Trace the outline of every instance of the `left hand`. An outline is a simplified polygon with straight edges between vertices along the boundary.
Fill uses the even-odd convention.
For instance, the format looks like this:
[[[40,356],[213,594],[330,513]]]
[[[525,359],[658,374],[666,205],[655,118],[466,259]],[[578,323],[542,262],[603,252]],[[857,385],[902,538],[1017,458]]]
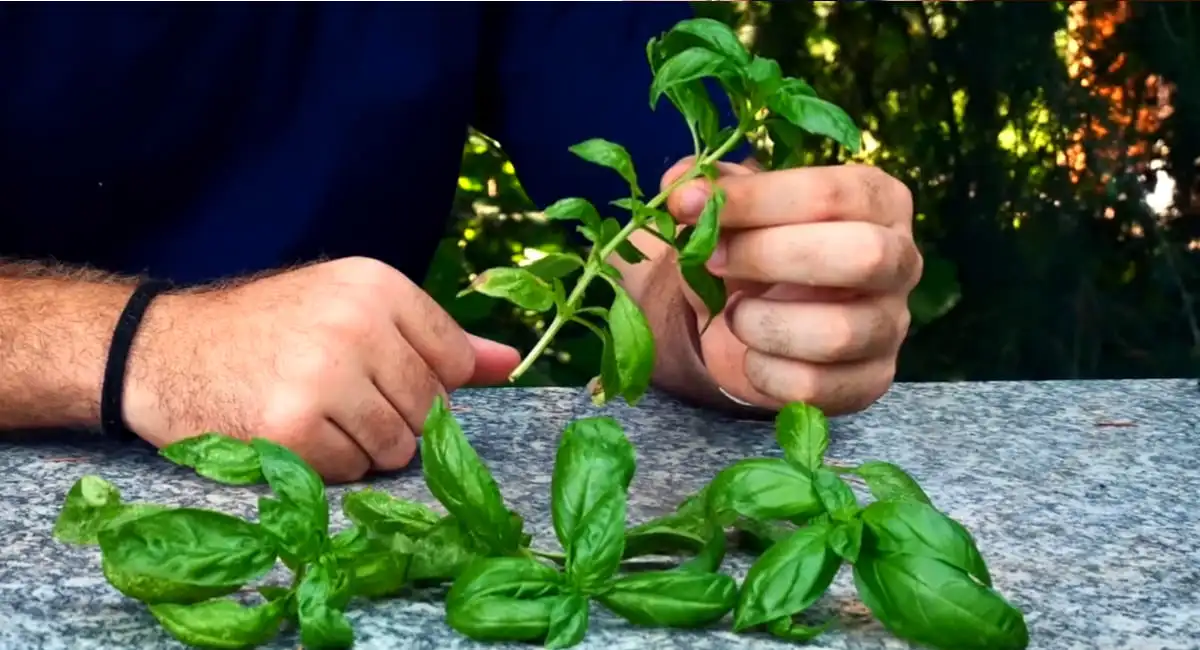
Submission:
[[[753,165],[722,164],[718,183],[728,198],[721,214],[721,242],[707,267],[725,280],[729,297],[724,315],[714,320],[702,338],[700,354],[712,379],[732,398],[774,410],[791,401],[805,401],[833,416],[865,409],[886,393],[894,380],[898,354],[909,328],[908,296],[922,274],[923,260],[912,236],[912,195],[903,183],[872,166],[852,165],[760,171]],[[695,223],[708,195],[708,181],[700,179],[681,186],[668,200],[667,209],[682,223]],[[707,309],[679,278],[701,327],[708,319]],[[688,167],[685,159],[663,176],[664,188]]]

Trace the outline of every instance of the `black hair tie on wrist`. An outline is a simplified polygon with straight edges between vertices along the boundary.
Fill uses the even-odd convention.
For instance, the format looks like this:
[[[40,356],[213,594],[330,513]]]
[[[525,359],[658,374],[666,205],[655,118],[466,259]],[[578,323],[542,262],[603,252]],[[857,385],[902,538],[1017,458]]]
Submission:
[[[171,282],[159,280],[148,280],[140,283],[130,297],[118,320],[110,345],[106,364],[101,395],[100,410],[102,431],[106,436],[125,440],[137,439],[137,435],[128,428],[123,416],[123,398],[126,372],[131,348],[146,310],[155,297],[172,286]]]

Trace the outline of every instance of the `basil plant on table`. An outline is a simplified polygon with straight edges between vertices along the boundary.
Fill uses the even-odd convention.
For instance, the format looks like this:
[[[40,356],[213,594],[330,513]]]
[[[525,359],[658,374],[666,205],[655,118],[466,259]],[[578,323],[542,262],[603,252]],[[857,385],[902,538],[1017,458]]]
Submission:
[[[803,403],[786,404],[774,421],[780,455],[742,460],[724,468],[665,515],[635,525],[628,521],[628,499],[637,464],[635,450],[616,419],[585,417],[569,423],[559,437],[548,500],[558,549],[533,549],[523,518],[506,504],[499,486],[440,397],[428,413],[421,441],[423,479],[440,509],[369,488],[347,493],[339,506],[351,525],[334,532],[324,485],[312,468],[290,450],[265,439],[240,440],[211,432],[164,446],[160,455],[213,481],[232,486],[268,485],[252,522],[219,511],[124,501],[117,487],[98,476],[83,476],[69,491],[52,534],[63,543],[99,547],[101,572],[116,591],[144,605],[168,634],[198,648],[251,648],[267,644],[290,627],[307,650],[353,647],[356,634],[349,613],[357,602],[405,597],[415,588],[444,585],[445,622],[457,633],[480,642],[519,641],[566,649],[586,639],[593,604],[635,627],[712,628],[727,624],[736,633],[805,642],[834,627],[836,620],[813,621],[811,610],[846,566],[863,603],[892,635],[924,647],[951,650],[1020,650],[1030,641],[1023,614],[1000,594],[970,532],[936,507],[912,475],[883,460],[845,466],[827,463],[828,423],[821,411]],[[675,248],[680,271],[715,316],[725,305],[724,285],[703,268],[715,245],[725,195],[716,188],[696,226],[679,227],[661,207],[674,186],[701,176],[715,178],[715,163],[753,130],[765,128],[775,141],[774,161],[787,166],[805,133],[828,136],[855,151],[860,135],[848,117],[801,80],[784,77],[775,61],[750,54],[726,26],[710,19],[685,20],[647,45],[653,107],[665,96],[681,113],[695,143],[695,165],[674,185],[647,200],[626,150],[599,138],[570,148],[585,160],[611,168],[629,183],[629,195],[612,203],[632,215],[624,227],[582,198],[564,198],[545,210],[551,220],[571,220],[595,244],[587,258],[556,254],[526,267],[489,269],[467,288],[537,311],[556,311],[545,335],[513,375],[524,373],[568,321],[593,329],[605,346],[593,399],[599,404],[618,397],[635,406],[649,387],[655,348],[649,325],[607,261],[614,252],[633,264],[646,257],[627,240],[634,230],[646,230]],[[584,288],[597,277],[612,285],[616,296],[609,309],[579,307]],[[729,95],[738,123],[719,125],[704,79],[714,80]],[[740,582],[722,570],[729,548],[756,558]],[[850,482],[863,484],[873,498],[863,504]],[[570,293],[562,279],[580,273]]]

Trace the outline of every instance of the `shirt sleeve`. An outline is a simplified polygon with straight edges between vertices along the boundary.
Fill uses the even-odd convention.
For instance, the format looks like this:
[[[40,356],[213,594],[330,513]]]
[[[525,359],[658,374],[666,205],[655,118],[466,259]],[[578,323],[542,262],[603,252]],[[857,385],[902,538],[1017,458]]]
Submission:
[[[603,215],[626,221],[628,212],[607,206],[612,200],[629,195],[626,183],[613,171],[584,161],[568,151],[569,146],[597,136],[621,144],[630,152],[642,190],[650,197],[659,192],[661,176],[681,158],[693,153],[692,137],[682,116],[664,97],[653,111],[649,104],[650,71],[644,50],[649,39],[670,29],[676,22],[694,16],[688,2],[618,1],[620,2],[522,3],[493,3],[491,7],[508,7],[492,13],[500,24],[492,28],[483,55],[477,127],[498,141],[508,154],[529,197],[539,209],[561,198],[577,196],[593,201]],[[724,114],[722,124],[732,124],[732,114]]]

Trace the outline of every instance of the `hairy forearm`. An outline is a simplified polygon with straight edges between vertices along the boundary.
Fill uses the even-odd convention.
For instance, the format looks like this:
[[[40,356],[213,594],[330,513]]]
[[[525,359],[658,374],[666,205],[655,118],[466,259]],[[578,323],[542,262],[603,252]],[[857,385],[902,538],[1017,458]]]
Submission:
[[[94,271],[31,263],[0,262],[0,429],[56,427],[93,427],[98,425],[100,396],[108,349],[116,323],[134,287],[135,279],[118,277]]]

